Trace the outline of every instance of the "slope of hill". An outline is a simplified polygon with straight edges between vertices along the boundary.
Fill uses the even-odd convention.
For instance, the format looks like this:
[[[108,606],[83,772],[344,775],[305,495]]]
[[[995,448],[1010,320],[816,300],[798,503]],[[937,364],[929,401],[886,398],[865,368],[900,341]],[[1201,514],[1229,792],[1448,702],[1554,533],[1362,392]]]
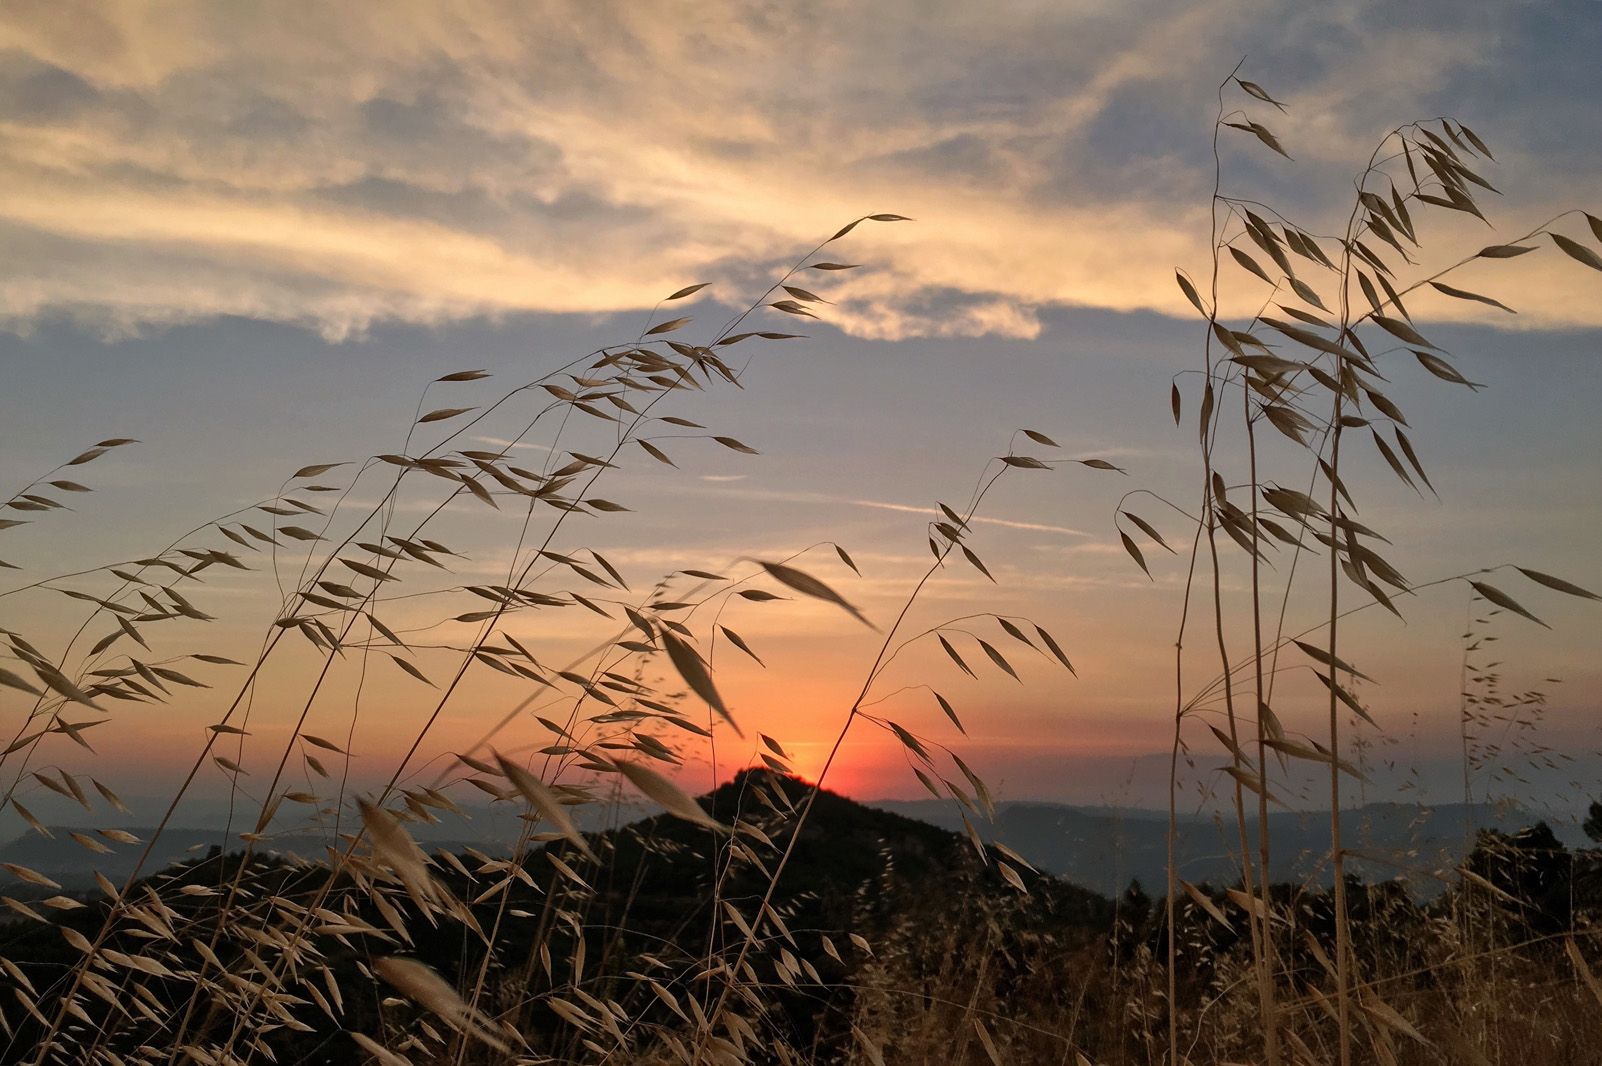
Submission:
[[[664,814],[588,836],[593,862],[564,840],[531,850],[521,866],[526,878],[470,855],[440,862],[430,876],[464,906],[457,921],[411,921],[401,946],[389,935],[395,917],[354,892],[338,926],[312,932],[345,1001],[338,1025],[308,1008],[302,1029],[274,1033],[273,1053],[282,1061],[300,1061],[315,1051],[322,1061],[350,1061],[355,1049],[340,1032],[374,1032],[384,1025],[383,990],[364,968],[374,951],[413,955],[454,983],[470,983],[486,946],[463,927],[487,929],[502,973],[533,981],[542,960],[586,958],[587,988],[618,1002],[630,1017],[673,1020],[637,973],[646,970],[682,984],[721,954],[739,955],[746,928],[763,930],[748,960],[769,973],[777,966],[802,965],[834,979],[821,1001],[819,987],[772,994],[817,1047],[849,1048],[854,973],[879,964],[868,940],[906,964],[948,944],[928,931],[968,932],[1007,914],[996,943],[1021,951],[1040,928],[1095,941],[1113,920],[1110,901],[1020,867],[1005,876],[994,851],[981,858],[968,837],[820,791],[802,831],[791,840],[792,813],[810,789],[798,780],[750,770],[700,800],[703,807],[724,825],[740,823],[745,861],[730,861],[726,835]],[[157,951],[164,973],[186,974],[204,970],[193,946],[209,937],[218,889],[239,877],[239,899],[268,901],[258,912],[235,911],[219,932],[222,954],[284,936],[277,924],[326,880],[298,864],[264,855],[242,869],[237,854],[189,858],[144,881],[128,898],[161,900],[163,920],[185,934],[152,947],[138,927],[121,929],[107,945],[122,952]],[[80,894],[82,905],[38,919],[0,923],[0,953],[43,988],[79,955],[58,925],[92,939],[106,919],[110,904],[98,891]],[[569,1061],[563,1041],[578,1039],[562,1019],[541,1005],[521,1024],[525,1033],[560,1061]],[[767,920],[759,918],[770,872],[785,852],[790,856]],[[141,1039],[137,1025],[114,1036],[107,1052],[126,1052]],[[36,1021],[7,1012],[25,1048]],[[392,889],[387,907],[410,910],[405,893]],[[349,937],[357,928],[369,928],[383,943]],[[225,1015],[200,1024],[225,1027]]]

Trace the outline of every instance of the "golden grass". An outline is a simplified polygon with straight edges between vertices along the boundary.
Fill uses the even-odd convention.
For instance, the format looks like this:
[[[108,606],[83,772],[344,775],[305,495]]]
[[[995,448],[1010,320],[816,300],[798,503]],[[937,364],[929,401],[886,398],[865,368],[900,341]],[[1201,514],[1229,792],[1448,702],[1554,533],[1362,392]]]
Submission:
[[[1488,147],[1463,124],[1440,118],[1391,130],[1360,173],[1351,212],[1333,235],[1291,221],[1215,183],[1210,270],[1176,280],[1201,319],[1197,364],[1174,377],[1172,414],[1195,422],[1200,479],[1194,505],[1159,501],[1183,532],[1120,507],[1113,519],[1132,562],[1151,572],[1140,537],[1188,564],[1177,621],[1169,876],[1163,901],[1126,896],[1093,927],[1063,916],[1076,903],[1013,852],[982,843],[973,825],[993,809],[988,788],[955,751],[872,711],[890,667],[908,646],[939,646],[957,670],[1021,677],[1009,655],[1034,653],[1072,672],[1059,641],[1030,620],[983,612],[908,632],[911,607],[951,565],[991,571],[965,540],[995,482],[1077,465],[1102,476],[1123,472],[1102,458],[1065,456],[1047,433],[1023,429],[984,467],[967,503],[929,524],[930,564],[882,629],[818,574],[817,557],[857,570],[845,548],[670,574],[642,593],[602,553],[569,544],[569,518],[626,512],[598,488],[627,454],[676,465],[691,436],[744,454],[748,445],[671,413],[679,395],[741,382],[730,353],[793,334],[747,323],[760,312],[801,320],[827,315],[825,299],[797,282],[805,269],[848,278],[849,265],[814,258],[861,224],[906,221],[877,213],[842,227],[703,343],[685,342],[693,316],[657,317],[639,334],[494,396],[470,395],[484,371],[446,372],[425,387],[402,451],[300,468],[271,496],[189,532],[154,554],[17,585],[3,597],[67,596],[85,603],[84,624],[64,641],[6,628],[4,800],[38,832],[49,833],[23,801],[41,787],[93,808],[121,803],[108,787],[41,762],[123,704],[152,705],[200,687],[215,719],[152,839],[101,834],[148,857],[199,774],[218,771],[258,802],[236,855],[101,883],[97,897],[7,898],[19,930],[49,927],[60,958],[6,957],[8,1062],[268,1061],[722,1063],[860,1062],[1269,1063],[1600,1061],[1594,914],[1572,907],[1559,930],[1534,930],[1503,874],[1465,869],[1441,903],[1427,906],[1345,877],[1343,776],[1361,776],[1353,724],[1368,717],[1340,639],[1354,614],[1400,608],[1400,595],[1455,582],[1498,611],[1539,623],[1506,582],[1595,600],[1589,591],[1529,567],[1411,582],[1382,557],[1383,539],[1355,518],[1352,452],[1372,447],[1398,479],[1422,492],[1430,482],[1382,373],[1420,369],[1451,385],[1474,387],[1408,317],[1406,299],[1419,290],[1501,307],[1443,280],[1468,261],[1517,259],[1546,237],[1571,259],[1602,271],[1602,257],[1549,223],[1438,272],[1411,276],[1416,212],[1478,214]],[[762,660],[716,613],[731,598],[774,599],[773,589],[818,600],[874,628],[875,655],[814,788],[798,793],[752,778],[737,810],[707,810],[664,773],[680,742],[743,729],[719,693],[714,653],[721,642]],[[857,902],[876,943],[852,929],[791,927],[816,901],[789,892],[835,754],[853,728],[894,736],[926,789],[961,805],[974,847],[947,891],[900,880],[891,855]],[[355,664],[431,689],[429,715],[376,795],[351,794],[349,742],[306,731],[348,694],[348,734],[372,707],[333,680]],[[1200,742],[1225,753],[1238,850],[1239,884],[1209,887],[1182,882],[1173,856],[1181,759]],[[1290,759],[1328,772],[1334,890],[1270,885],[1269,803]],[[205,578],[220,568],[270,574],[283,598],[256,651],[235,658],[192,650],[196,628],[214,620]],[[424,785],[413,762],[443,714],[490,673],[529,694],[446,772]],[[508,856],[427,854],[409,828],[482,795],[521,806],[524,825]],[[678,925],[644,917],[639,888],[612,884],[620,848],[670,858],[705,849]],[[468,508],[509,515],[508,566],[498,583],[456,584],[446,570],[459,557],[434,531]],[[624,782],[693,829],[642,836],[581,834],[570,809],[603,801]],[[256,691],[306,655],[315,666],[287,741],[274,753],[247,746]],[[508,632],[511,620],[556,610],[600,621],[594,650],[563,665]],[[109,438],[14,494],[8,512],[57,521],[61,495],[89,490],[66,474],[134,442]],[[1220,88],[1215,148],[1232,129],[1283,155],[1277,135],[1246,113],[1280,107],[1264,88],[1232,76]],[[1276,709],[1275,684],[1292,662],[1319,680],[1320,728],[1297,732]],[[305,813],[333,828],[326,855],[290,861],[265,856],[276,832]],[[1264,290],[1258,317],[1228,324],[1214,313],[1237,268]],[[1322,550],[1316,587],[1283,581],[1277,602],[1263,577],[1271,549],[1285,572]],[[520,465],[512,446],[462,447],[490,428],[551,449],[539,470]],[[1461,716],[1466,776],[1485,747],[1466,686]],[[1252,592],[1244,615],[1225,612],[1225,584],[1244,575]],[[1194,637],[1217,654],[1201,685],[1183,648]],[[1304,633],[1285,628],[1291,596],[1324,619]],[[770,769],[790,768],[781,740],[760,736]],[[60,888],[43,874],[13,864],[11,874],[46,893]]]

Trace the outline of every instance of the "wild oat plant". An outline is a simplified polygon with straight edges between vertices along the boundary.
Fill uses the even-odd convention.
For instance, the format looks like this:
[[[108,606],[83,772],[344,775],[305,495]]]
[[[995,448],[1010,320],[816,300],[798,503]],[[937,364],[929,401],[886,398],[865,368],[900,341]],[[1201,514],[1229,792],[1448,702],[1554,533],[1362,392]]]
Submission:
[[[1022,429],[927,530],[930,561],[893,618],[871,622],[842,591],[858,569],[845,546],[800,544],[789,558],[718,560],[641,585],[580,539],[576,518],[626,523],[648,544],[651,522],[601,494],[612,470],[692,462],[699,448],[754,449],[673,412],[687,393],[740,388],[751,350],[798,336],[773,324],[826,317],[829,301],[810,287],[847,289],[854,265],[819,257],[863,223],[907,222],[893,213],[858,218],[803,257],[746,310],[690,343],[701,324],[659,309],[643,332],[497,395],[478,369],[445,373],[426,386],[398,451],[304,466],[259,502],[190,530],[162,549],[5,589],[3,802],[40,835],[56,833],[27,806],[35,794],[57,793],[91,812],[123,807],[113,787],[56,765],[63,747],[92,750],[93,725],[172,700],[207,707],[211,725],[153,832],[70,832],[87,851],[135,850],[134,872],[85,895],[16,864],[0,937],[5,1061],[37,1063],[313,1062],[899,1063],[1524,1062],[1602,1062],[1602,991],[1593,972],[1602,886],[1594,853],[1569,854],[1559,893],[1552,842],[1487,834],[1433,901],[1349,877],[1340,810],[1376,730],[1341,638],[1355,620],[1446,585],[1471,596],[1459,714],[1465,786],[1517,756],[1492,724],[1540,718],[1540,692],[1505,693],[1474,635],[1510,617],[1537,624],[1529,594],[1597,595],[1532,567],[1507,565],[1415,582],[1385,560],[1386,538],[1357,518],[1351,456],[1372,449],[1407,487],[1434,491],[1388,379],[1413,373],[1476,389],[1410,317],[1408,300],[1425,291],[1510,310],[1449,280],[1466,263],[1556,251],[1601,272],[1602,219],[1574,211],[1433,272],[1419,267],[1418,219],[1435,212],[1481,224],[1490,148],[1451,118],[1413,122],[1388,132],[1357,177],[1350,212],[1333,226],[1306,225],[1223,189],[1225,137],[1286,155],[1259,115],[1284,110],[1264,88],[1231,74],[1218,92],[1210,264],[1176,280],[1202,321],[1196,358],[1173,379],[1172,417],[1195,426],[1200,481],[1194,502],[1130,492],[1114,516],[1124,548],[1143,571],[1153,550],[1173,553],[1186,578],[1177,611],[1167,886],[1106,900],[1046,876],[981,831],[995,807],[989,789],[949,744],[885,716],[886,696],[919,689],[959,733],[960,713],[929,678],[909,676],[907,649],[937,648],[964,675],[1074,668],[1059,641],[1031,620],[980,611],[930,623],[920,596],[954,566],[991,572],[971,542],[971,521],[998,480],[1078,467],[1100,478],[1124,473],[1105,459],[1063,455],[1047,432]],[[762,657],[736,629],[741,612],[816,598],[864,623],[876,653],[814,783],[793,778],[782,738],[747,734],[718,691],[718,656]],[[873,816],[823,788],[847,734],[866,728],[895,737],[921,785],[960,808],[967,838]],[[1240,874],[1232,885],[1195,885],[1178,877],[1179,788],[1199,744],[1222,750]],[[1330,888],[1271,883],[1270,805],[1296,762],[1328,774]],[[215,774],[227,780],[238,819],[229,847],[162,870],[150,861],[186,795]],[[367,690],[400,682],[426,701],[408,748],[371,791],[352,786],[354,738],[396,720]],[[519,833],[496,853],[424,851],[414,827],[484,800],[520,810]],[[112,437],[12,495],[0,528],[59,521],[86,468],[137,442]],[[209,594],[222,572],[279,601],[253,647],[216,650],[208,626],[237,599]],[[673,765],[719,740],[758,745],[760,763],[699,801],[674,782]],[[429,741],[443,715],[487,692],[504,701],[470,749],[435,758]],[[581,807],[611,805],[626,788],[665,813],[603,832],[579,830]],[[573,658],[516,637],[531,617],[593,641]],[[76,629],[29,632],[35,605],[66,597],[84,604]],[[292,705],[293,721],[262,724],[282,744],[253,743],[256,704]],[[1257,315],[1234,321],[1219,311],[1236,285],[1256,286]],[[495,578],[462,585],[460,537]],[[1288,632],[1292,600],[1317,605],[1322,624]],[[321,854],[289,854],[275,843],[321,831]],[[1241,578],[1251,588],[1243,611],[1224,590]],[[675,308],[706,287],[692,284],[665,298]],[[1565,906],[1531,910],[1536,891]]]

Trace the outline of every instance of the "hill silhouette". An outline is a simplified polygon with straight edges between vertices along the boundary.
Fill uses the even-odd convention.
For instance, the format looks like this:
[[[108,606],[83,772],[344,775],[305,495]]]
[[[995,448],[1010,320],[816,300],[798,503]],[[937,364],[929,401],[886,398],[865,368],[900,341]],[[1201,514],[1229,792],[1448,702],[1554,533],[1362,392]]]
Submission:
[[[757,929],[748,965],[769,968],[781,957],[800,974],[831,977],[829,992],[776,996],[778,1005],[823,1046],[849,1044],[850,1032],[825,1019],[850,1017],[851,977],[872,959],[865,945],[904,942],[906,952],[922,951],[921,930],[970,927],[1008,908],[1005,939],[1027,938],[1032,928],[1081,929],[1093,940],[1114,917],[1111,901],[1043,874],[955,832],[819,790],[798,836],[792,839],[795,812],[812,790],[803,780],[751,769],[698,800],[712,818],[735,827],[743,858],[731,863],[719,844],[724,835],[664,813],[586,837],[594,862],[566,839],[533,846],[517,868],[475,849],[458,854],[435,848],[432,875],[470,914],[472,920],[398,923],[364,897],[343,914],[350,929],[368,925],[375,936],[338,935],[322,946],[327,967],[344,992],[342,1027],[309,1013],[309,1032],[283,1031],[273,1050],[292,1061],[341,1039],[340,1029],[371,1032],[381,1025],[383,992],[366,971],[374,954],[404,953],[424,961],[448,981],[468,987],[490,949],[500,974],[550,965],[550,959],[585,958],[591,995],[609,994],[646,1016],[665,1009],[624,975],[652,971],[692,974],[721,952],[737,951],[746,929]],[[279,853],[245,857],[216,849],[148,876],[124,897],[143,900],[158,892],[167,924],[203,928],[236,875],[243,899],[303,900],[328,878],[325,870]],[[57,925],[94,938],[111,904],[97,891],[75,894],[86,906],[0,927],[0,952],[43,988],[76,954]],[[171,939],[163,965],[179,971],[204,968],[191,939]],[[788,849],[789,859],[766,922],[761,900],[777,860]],[[122,930],[107,945],[127,954],[150,951],[138,931]],[[218,954],[248,950],[255,934],[239,927],[222,939]],[[551,1014],[547,1036],[558,1041],[568,1030]],[[494,948],[463,930],[476,924]],[[406,895],[395,891],[390,898],[403,909]]]
[[[1141,808],[1073,805],[1038,801],[1008,801],[997,804],[994,820],[970,815],[968,820],[982,840],[1008,845],[1041,870],[1104,896],[1116,896],[1134,880],[1152,888],[1166,879],[1166,812]],[[1513,833],[1540,820],[1536,814],[1506,805],[1373,803],[1344,812],[1342,822],[1353,871],[1372,881],[1410,875],[1410,889],[1428,896],[1442,885],[1429,871],[1451,869],[1461,862],[1479,829]],[[91,827],[60,823],[50,839],[29,830],[0,846],[0,861],[34,868],[69,889],[92,888],[96,870],[120,883],[131,873],[143,847],[104,839]],[[949,800],[852,800],[825,790],[817,802],[833,821],[931,848],[933,839],[922,832],[930,826],[966,835],[961,807]],[[461,854],[471,849],[496,857],[509,854],[519,831],[514,804],[464,807],[460,815],[443,812],[439,824],[411,824],[413,834],[425,848]],[[1274,881],[1330,884],[1328,813],[1279,811],[1269,815],[1275,847],[1272,873]],[[1234,827],[1207,814],[1180,814],[1178,850],[1181,876],[1195,883],[1225,883],[1236,876]],[[238,836],[224,829],[177,826],[164,831],[146,868],[154,870],[191,860],[215,847],[238,849]],[[332,828],[293,824],[276,830],[258,845],[258,853],[319,858],[339,842]],[[599,832],[653,817],[657,808],[647,802],[573,807],[571,816],[582,831]],[[706,801],[727,814],[753,802],[744,773],[709,794]],[[10,894],[25,898],[39,893],[0,869],[0,882]],[[1552,823],[1567,846],[1584,846],[1584,835],[1576,826]],[[112,850],[93,854],[74,840],[72,833],[89,836]],[[144,842],[154,829],[131,822],[122,827]],[[902,820],[874,821],[852,807],[864,807]]]

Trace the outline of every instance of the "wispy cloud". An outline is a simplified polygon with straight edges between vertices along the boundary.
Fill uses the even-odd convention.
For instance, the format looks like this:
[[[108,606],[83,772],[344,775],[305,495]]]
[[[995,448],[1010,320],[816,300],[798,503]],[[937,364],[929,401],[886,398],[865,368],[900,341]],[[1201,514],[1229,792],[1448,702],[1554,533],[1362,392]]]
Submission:
[[[836,505],[922,515],[945,520],[945,515],[938,508],[885,501],[837,496],[818,492],[736,488],[720,488],[713,490],[703,490],[723,497],[760,501]],[[969,520],[971,524],[980,524],[1018,530],[1053,533],[1077,537],[1087,537],[1093,535],[1085,531],[1064,526],[981,515],[975,515]],[[701,480],[719,480],[712,477]]]
[[[0,319],[20,329],[46,315],[75,315],[113,332],[225,313],[310,325],[337,339],[383,319],[428,322],[515,311],[596,312],[644,308],[686,281],[715,279],[727,300],[780,258],[860,213],[893,210],[921,221],[860,231],[839,254],[874,265],[842,282],[826,318],[862,337],[1038,335],[1041,306],[1064,303],[1185,314],[1170,268],[1205,265],[1210,87],[1246,48],[1255,74],[1292,103],[1291,116],[1270,115],[1313,190],[1284,189],[1285,164],[1244,151],[1230,163],[1308,210],[1329,207],[1345,186],[1337,179],[1390,122],[1467,100],[1511,175],[1534,192],[1507,213],[1534,220],[1549,201],[1596,187],[1595,116],[1568,104],[1598,87],[1592,63],[1585,85],[1547,88],[1528,57],[1575,47],[1513,4],[1461,20],[1444,1],[1402,10],[1367,0],[1308,5],[1259,1],[1004,3],[974,10],[901,1],[867,7],[837,0],[794,11],[732,0],[660,9],[618,2],[525,5],[494,0],[403,6],[297,4],[222,8],[195,0],[147,7],[17,1],[0,14],[1,233],[11,253],[0,268]],[[1554,254],[1500,292],[1537,324],[1602,322],[1581,278]],[[1557,143],[1530,116],[1563,109],[1571,135]],[[1462,316],[1472,309],[1442,301],[1421,313]],[[1493,65],[1504,92],[1477,88]]]
[[[554,450],[548,445],[527,441],[514,441],[504,438],[480,435],[472,438],[475,442],[489,445],[496,448],[515,450],[534,450],[548,452]]]

